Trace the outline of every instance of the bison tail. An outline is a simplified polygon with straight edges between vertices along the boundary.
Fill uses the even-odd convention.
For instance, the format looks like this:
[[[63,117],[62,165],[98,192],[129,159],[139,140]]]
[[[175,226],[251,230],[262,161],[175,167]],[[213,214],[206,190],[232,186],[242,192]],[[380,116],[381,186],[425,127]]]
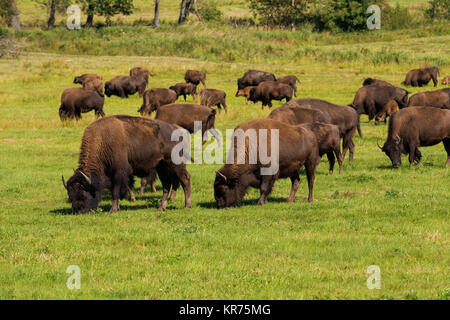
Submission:
[[[362,138],[363,136],[360,125],[360,116],[358,113],[357,118],[357,130],[360,137]]]

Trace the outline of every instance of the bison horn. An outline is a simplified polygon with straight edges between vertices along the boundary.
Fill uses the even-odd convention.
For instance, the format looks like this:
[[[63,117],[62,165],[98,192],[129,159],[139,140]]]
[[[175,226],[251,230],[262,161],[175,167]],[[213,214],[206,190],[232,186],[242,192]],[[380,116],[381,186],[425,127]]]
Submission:
[[[221,173],[222,172],[217,171],[216,174],[222,177],[225,181],[226,183],[227,179],[226,176]]]
[[[79,171],[80,173],[90,185],[92,184],[91,179],[84,174],[80,169]]]
[[[394,138],[394,139],[396,143],[396,144],[400,144],[401,140],[401,139],[397,133],[395,137]]]
[[[378,141],[377,140],[377,144],[380,150],[383,150],[383,147],[380,145]]]
[[[62,174],[62,181],[65,188],[67,191],[67,183],[66,183],[64,178]]]

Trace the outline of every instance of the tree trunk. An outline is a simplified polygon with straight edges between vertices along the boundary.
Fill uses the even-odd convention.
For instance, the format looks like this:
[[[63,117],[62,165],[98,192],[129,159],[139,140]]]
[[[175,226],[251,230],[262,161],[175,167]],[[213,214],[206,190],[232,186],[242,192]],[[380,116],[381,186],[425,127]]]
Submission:
[[[159,10],[160,0],[155,0],[155,11],[154,18],[153,27],[158,28],[160,27],[159,16]]]
[[[86,26],[87,28],[91,28],[93,26],[94,12],[94,5],[90,4],[88,6],[87,15]]]
[[[203,20],[198,10],[197,5],[197,0],[192,0],[195,2],[193,3],[194,11],[195,13],[200,22],[204,21]]]
[[[51,0],[50,9],[50,13],[48,21],[48,29],[52,29],[54,27],[55,21],[56,2],[56,0]]]
[[[9,23],[9,27],[11,27],[16,30],[20,30],[20,25],[19,12],[15,0],[11,0],[10,2],[9,9],[8,11],[10,16]]]
[[[180,14],[178,22],[178,24],[180,24],[184,23],[187,18],[189,14],[189,10],[192,0],[182,0],[180,6]]]

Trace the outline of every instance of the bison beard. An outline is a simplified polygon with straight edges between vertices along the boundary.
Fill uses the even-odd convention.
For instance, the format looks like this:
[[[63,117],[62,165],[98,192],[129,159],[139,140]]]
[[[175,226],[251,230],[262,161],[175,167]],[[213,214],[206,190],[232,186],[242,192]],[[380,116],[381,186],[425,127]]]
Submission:
[[[244,123],[236,127],[235,130],[242,129],[244,132],[250,129],[258,131],[262,129],[269,131],[273,129],[279,130],[279,171],[274,175],[261,175],[261,170],[264,166],[258,156],[256,164],[249,164],[249,140],[246,141],[245,146],[246,162],[243,164],[227,164],[217,171],[214,186],[214,193],[218,208],[235,207],[241,206],[244,195],[249,187],[259,188],[261,194],[258,204],[261,205],[265,204],[276,180],[280,178],[290,178],[292,183],[291,192],[287,201],[292,203],[300,183],[299,172],[301,167],[305,165],[308,181],[309,191],[308,200],[310,203],[313,199],[313,188],[316,168],[320,160],[317,141],[313,133],[309,130],[305,128],[293,126],[275,120],[267,119],[255,119]],[[238,148],[243,146],[238,146],[234,144],[233,156],[237,157],[239,153]],[[257,147],[259,154],[259,141]],[[269,146],[267,151],[271,153]]]
[[[76,213],[85,213],[97,208],[102,198],[102,191],[105,187],[112,191],[113,204],[110,212],[115,212],[119,210],[119,199],[123,198],[133,188],[134,176],[145,177],[156,171],[159,176],[163,186],[163,196],[159,210],[165,210],[170,188],[180,183],[185,193],[185,208],[191,207],[191,193],[190,176],[184,164],[174,165],[171,161],[171,151],[177,142],[171,142],[167,140],[173,130],[178,128],[169,124],[138,117],[124,116],[112,116],[95,122],[86,129],[83,136],[79,162],[79,167],[67,182],[63,181],[68,193],[73,208]]]

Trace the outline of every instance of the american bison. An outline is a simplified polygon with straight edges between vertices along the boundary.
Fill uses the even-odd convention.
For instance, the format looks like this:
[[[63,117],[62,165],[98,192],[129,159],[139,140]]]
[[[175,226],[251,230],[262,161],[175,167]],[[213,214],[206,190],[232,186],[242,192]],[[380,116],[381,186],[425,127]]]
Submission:
[[[250,91],[250,95],[249,100],[253,102],[262,101],[262,108],[267,105],[267,106],[272,107],[272,100],[276,100],[280,101],[284,99],[288,102],[292,99],[293,90],[291,86],[286,84],[275,81],[267,81],[259,84],[256,88],[252,88]]]
[[[315,135],[309,130],[300,126],[292,126],[285,123],[270,119],[254,119],[236,126],[233,136],[234,142],[230,151],[229,156],[236,160],[244,155],[243,162],[235,161],[231,164],[227,163],[221,169],[217,171],[214,184],[214,194],[218,208],[237,207],[241,206],[244,195],[249,187],[259,188],[261,195],[258,202],[259,206],[265,204],[276,180],[282,178],[290,178],[292,183],[291,191],[287,201],[292,203],[300,183],[299,172],[302,166],[305,166],[309,189],[308,202],[313,201],[313,190],[316,167],[320,161],[318,144]],[[274,164],[262,160],[260,149],[265,148],[272,157],[277,150],[272,150],[272,145],[278,145],[278,171],[274,175],[269,175],[260,170]],[[257,132],[256,136],[261,136],[261,130],[267,130],[267,146],[262,146],[260,137],[255,141],[243,138],[239,144],[237,136],[241,133],[245,134],[253,130]],[[271,129],[278,130],[279,142],[274,144],[271,140],[273,135]],[[253,148],[256,161],[250,161]]]
[[[92,78],[93,79],[89,79],[83,82],[83,86],[81,86],[85,89],[92,90],[96,90],[102,97],[103,95],[103,84],[101,80]]]
[[[97,79],[101,81],[103,80],[101,75],[95,74],[83,74],[83,75],[75,77],[73,83],[76,84],[82,84],[87,80],[93,79]]]
[[[432,80],[435,88],[438,84],[439,69],[436,67],[429,67],[427,68],[415,69],[408,72],[405,79],[402,83],[404,85],[416,87],[421,87],[426,85]]]
[[[406,107],[408,103],[408,96],[409,92],[404,89],[396,87],[388,86],[369,86],[365,86],[360,88],[355,95],[353,102],[350,106],[351,106],[356,110],[359,115],[364,114],[368,114],[369,122],[374,118],[376,114],[380,112],[387,103],[392,100],[396,101],[400,108]]]
[[[386,122],[387,117],[390,117],[393,113],[398,111],[399,109],[399,107],[396,101],[394,100],[392,100],[388,102],[383,108],[375,117],[375,125],[377,125],[382,121]]]
[[[357,129],[361,137],[362,135],[360,127],[359,116],[353,108],[346,106],[337,105],[324,100],[308,98],[302,98],[304,99],[293,100],[289,103],[296,104],[302,107],[308,106],[313,109],[321,111],[324,113],[329,115],[331,119],[331,124],[336,125],[339,129],[342,140],[342,159],[344,159],[347,151],[351,152],[348,160],[353,161],[355,145],[352,138]]]
[[[106,115],[103,111],[104,102],[104,98],[103,94],[96,89],[92,90],[85,88],[80,88],[69,88],[63,91],[61,98],[61,104],[59,110],[59,114],[61,121],[69,120],[74,118],[77,120],[81,119],[81,113],[86,113],[92,110],[95,110],[95,115],[97,119],[100,116],[104,117]]]
[[[270,81],[275,81],[277,80],[274,74],[262,71],[254,70],[248,70],[243,76],[243,77],[238,79],[237,82],[238,86],[238,90],[243,89],[246,87],[253,86],[258,86],[261,82]]]
[[[271,119],[287,123],[292,125],[296,125],[306,123],[320,122],[325,123],[331,123],[332,121],[331,117],[328,114],[321,111],[312,109],[310,106],[300,106],[293,103],[288,103],[274,110],[269,114],[268,118]]]
[[[450,85],[450,76],[448,76],[444,78],[442,80],[442,85]]]
[[[450,99],[449,94],[441,90],[436,90],[434,91],[425,91],[417,93],[411,96],[409,100],[408,107],[414,106],[435,107],[435,108],[450,109]]]
[[[129,74],[131,78],[132,77],[141,77],[145,79],[146,83],[147,84],[148,84],[149,76],[150,76],[150,72],[148,69],[141,67],[136,67],[131,69]]]
[[[177,99],[177,96],[176,92],[170,89],[160,88],[152,88],[144,93],[143,98],[143,103],[141,107],[138,111],[142,116],[147,115],[151,115],[151,113],[159,108],[160,106],[174,103]]]
[[[250,97],[250,92],[252,89],[253,88],[257,88],[254,86],[249,86],[242,89],[239,89],[236,94],[236,98],[237,97],[243,96],[246,97],[246,104],[248,104]]]
[[[200,83],[201,82],[205,88],[206,86],[206,74],[202,72],[194,70],[187,70],[185,75],[185,79],[186,83],[190,83],[196,85],[194,86],[198,86]]]
[[[298,89],[297,86],[297,82],[299,82],[298,78],[294,75],[287,75],[289,76],[282,77],[277,80],[278,82],[286,84],[292,87],[294,94],[295,97],[297,97],[297,93]]]
[[[215,89],[202,89],[200,93],[200,104],[208,107],[217,106],[219,110],[219,114],[220,113],[222,106],[227,114],[226,96],[226,94],[224,91]]]
[[[194,101],[198,100],[197,99],[197,85],[190,83],[178,83],[175,85],[170,87],[169,89],[175,91],[177,95],[177,100],[179,96],[183,96],[185,102],[188,95],[191,95]]]
[[[173,147],[178,143],[167,139],[176,128],[168,124],[162,125],[152,120],[144,118],[119,115],[104,118],[95,122],[86,128],[83,135],[79,160],[79,167],[75,170],[74,174],[66,183],[62,177],[63,183],[66,189],[73,208],[76,213],[84,213],[97,209],[102,197],[102,191],[106,188],[111,189],[113,202],[110,213],[119,211],[119,199],[123,198],[132,189],[134,176],[145,177],[156,170],[163,184],[163,196],[159,210],[165,210],[170,187],[177,183],[181,184],[185,192],[185,208],[191,207],[191,187],[190,176],[184,163],[176,165],[170,160]]]
[[[141,98],[144,93],[147,85],[147,83],[143,77],[137,76],[129,77],[131,76],[118,76],[105,83],[105,94],[109,97],[113,95],[123,98],[128,98],[129,95],[133,95],[138,91]]]
[[[196,128],[195,126],[195,122],[200,121],[202,126],[202,135],[203,143],[206,143],[205,132],[210,131],[218,142],[219,146],[221,146],[220,138],[214,128],[215,120],[216,110],[209,108],[209,107],[192,104],[168,104],[170,105],[165,105],[158,108],[156,113],[155,120],[161,120],[181,127],[189,131],[189,133],[194,133]]]
[[[446,169],[450,164],[450,110],[446,110],[429,107],[416,107],[402,109],[392,115],[389,122],[389,128],[387,140],[383,146],[377,145],[390,159],[394,168],[398,168],[401,164],[401,154],[409,154],[410,167],[416,161],[420,164],[421,158],[421,154],[418,148],[422,146],[432,146],[437,144],[443,142],[447,154]]]
[[[372,78],[366,78],[363,83],[363,86],[375,85],[376,86],[383,86],[394,87],[392,84],[383,80],[376,79]]]

